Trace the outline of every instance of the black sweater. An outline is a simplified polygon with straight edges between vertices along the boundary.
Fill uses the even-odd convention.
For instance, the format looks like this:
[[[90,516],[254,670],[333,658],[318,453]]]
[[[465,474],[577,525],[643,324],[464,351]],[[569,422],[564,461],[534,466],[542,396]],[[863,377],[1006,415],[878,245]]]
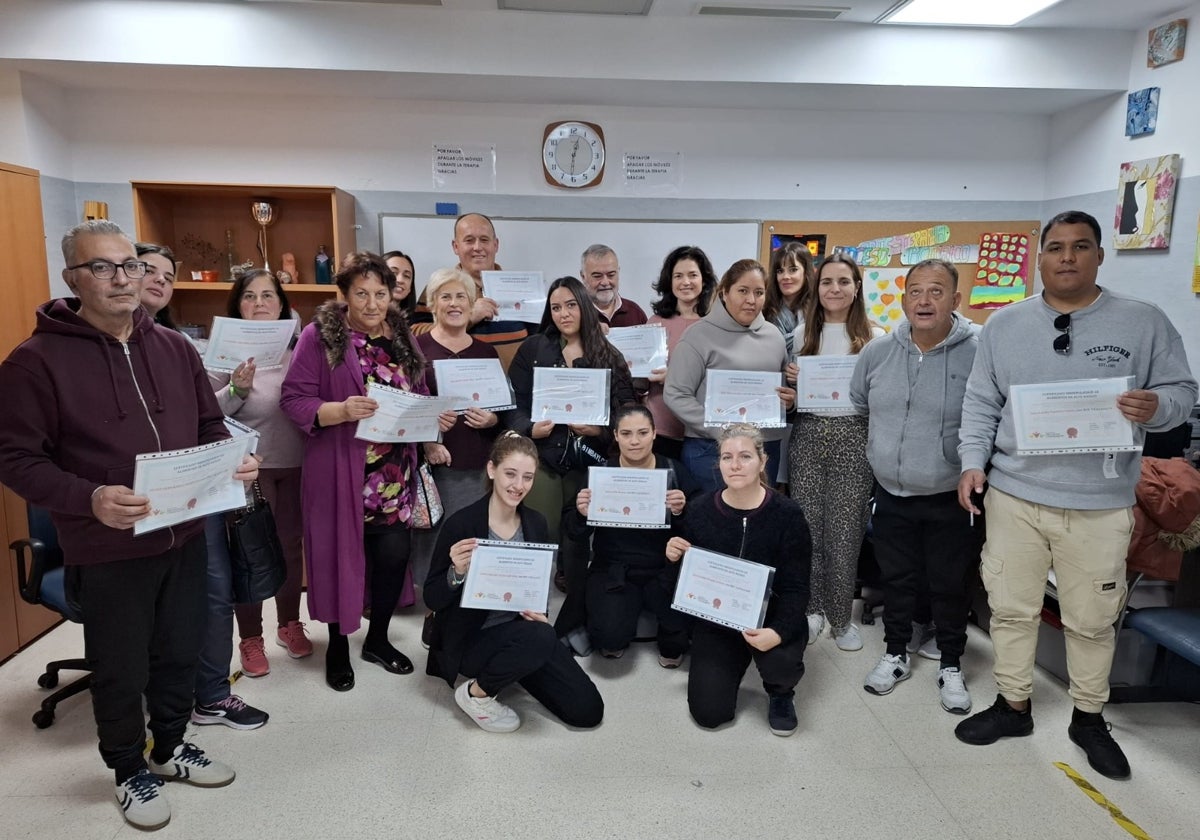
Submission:
[[[682,529],[684,537],[697,547],[771,566],[775,571],[764,626],[777,631],[785,645],[794,642],[806,633],[806,613],[809,601],[812,546],[810,532],[802,510],[796,502],[769,489],[762,504],[754,510],[740,510],[729,507],[721,498],[721,491],[695,499],[684,511]]]

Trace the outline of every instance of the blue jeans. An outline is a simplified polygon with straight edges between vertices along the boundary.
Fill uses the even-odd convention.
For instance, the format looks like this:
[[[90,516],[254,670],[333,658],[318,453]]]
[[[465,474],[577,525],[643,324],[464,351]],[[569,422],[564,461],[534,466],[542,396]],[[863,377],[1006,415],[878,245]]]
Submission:
[[[681,461],[703,492],[712,493],[724,488],[724,482],[720,474],[718,463],[718,441],[710,439],[687,437],[683,443]],[[769,482],[773,487],[778,472],[780,455],[780,440],[765,441],[764,450],[768,460],[766,471]]]
[[[231,565],[223,513],[207,517],[205,525],[205,538],[207,545],[207,602],[204,641],[196,671],[195,702],[199,705],[209,705],[223,700],[231,694],[229,679],[233,648],[233,621],[234,613]]]

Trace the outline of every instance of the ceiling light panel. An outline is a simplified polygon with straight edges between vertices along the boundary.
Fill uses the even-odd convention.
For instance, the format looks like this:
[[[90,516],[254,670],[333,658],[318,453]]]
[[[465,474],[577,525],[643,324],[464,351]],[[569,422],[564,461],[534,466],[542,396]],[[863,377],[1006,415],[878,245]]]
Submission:
[[[897,4],[876,21],[881,23],[962,26],[1012,26],[1056,4],[1060,0],[969,0],[909,0]]]
[[[772,17],[817,20],[835,20],[843,13],[849,11],[849,7],[815,6],[783,6],[757,7],[710,5],[703,5],[697,11],[698,15],[740,17]]]
[[[646,16],[654,0],[497,0],[497,5],[500,10],[528,11],[562,13],[589,14],[602,14],[636,16]]]

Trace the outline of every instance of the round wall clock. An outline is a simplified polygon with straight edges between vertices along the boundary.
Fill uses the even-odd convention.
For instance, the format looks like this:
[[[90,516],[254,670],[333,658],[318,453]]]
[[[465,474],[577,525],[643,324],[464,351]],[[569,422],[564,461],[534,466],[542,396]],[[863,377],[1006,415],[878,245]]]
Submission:
[[[560,121],[547,125],[544,132],[542,161],[545,180],[551,185],[572,189],[594,188],[603,178],[605,163],[605,145],[603,131],[599,125],[580,121]]]

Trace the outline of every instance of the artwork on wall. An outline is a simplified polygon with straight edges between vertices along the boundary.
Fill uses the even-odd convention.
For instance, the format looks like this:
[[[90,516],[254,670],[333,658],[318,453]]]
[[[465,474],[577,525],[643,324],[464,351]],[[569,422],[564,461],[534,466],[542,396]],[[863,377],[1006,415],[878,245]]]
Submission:
[[[889,332],[905,319],[901,304],[906,268],[863,268],[864,294],[868,318]]]
[[[1160,87],[1151,87],[1128,93],[1125,136],[1135,137],[1154,133],[1156,129],[1160,92]]]
[[[1187,27],[1188,19],[1177,19],[1150,30],[1148,35],[1147,66],[1153,68],[1181,60],[1184,56]]]
[[[1169,247],[1172,216],[1180,163],[1180,155],[1169,155],[1121,164],[1117,199],[1115,247],[1119,250],[1146,249],[1165,249]]]
[[[824,258],[827,238],[825,234],[804,234],[798,235],[776,234],[771,236],[771,252],[777,251],[786,244],[793,242],[799,242],[805,246],[813,257],[815,264]]]
[[[995,309],[1020,300],[1026,296],[1032,259],[1030,235],[1018,233],[984,233],[980,239],[978,265],[969,300],[969,307],[977,309]]]

